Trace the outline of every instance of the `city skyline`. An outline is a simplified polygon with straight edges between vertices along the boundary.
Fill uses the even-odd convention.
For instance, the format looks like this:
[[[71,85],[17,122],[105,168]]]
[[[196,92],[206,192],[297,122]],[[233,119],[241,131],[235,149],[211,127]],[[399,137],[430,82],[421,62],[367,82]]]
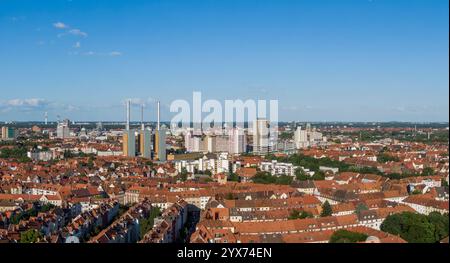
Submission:
[[[0,30],[5,41],[0,42],[0,86],[2,93],[0,100],[0,121],[42,121],[47,111],[50,121],[56,121],[57,115],[76,121],[125,121],[123,102],[130,98],[134,103],[132,121],[139,121],[137,105],[146,103],[145,115],[147,121],[156,119],[156,99],[161,101],[161,119],[167,122],[174,114],[169,115],[168,106],[173,100],[190,98],[193,91],[202,91],[206,99],[279,99],[279,121],[312,121],[376,122],[391,121],[418,122],[448,122],[448,31],[448,1],[294,1],[228,1],[220,3],[209,1],[186,2],[182,1],[136,1],[132,2],[66,0],[62,1],[1,1],[0,6]]]

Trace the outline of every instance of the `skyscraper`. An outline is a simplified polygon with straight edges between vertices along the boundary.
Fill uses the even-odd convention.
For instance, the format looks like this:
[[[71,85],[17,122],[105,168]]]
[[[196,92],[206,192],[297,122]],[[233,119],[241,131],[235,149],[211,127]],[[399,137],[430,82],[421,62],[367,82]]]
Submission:
[[[6,127],[6,126],[1,128],[1,139],[4,140],[13,140],[17,138],[17,130],[16,130],[12,127]]]
[[[302,128],[300,125],[296,130],[294,136],[295,144],[297,149],[299,149],[304,148],[308,146],[308,134],[307,130],[302,130]]]
[[[67,119],[64,120],[58,123],[57,128],[57,138],[64,139],[66,139],[70,137],[70,130],[69,125],[70,121]]]
[[[304,131],[300,126],[296,129],[294,137],[295,142],[297,150],[298,149],[304,148],[315,145],[327,140],[323,137],[322,133],[318,132],[315,128],[311,128],[311,126],[308,122]]]
[[[269,142],[270,132],[270,128],[269,121],[263,118],[259,118],[253,122],[253,152],[256,154],[264,155],[268,153],[271,149]]]
[[[229,150],[228,150],[230,154],[238,154],[242,153],[246,151],[246,137],[243,129],[238,128],[234,128],[229,131]]]

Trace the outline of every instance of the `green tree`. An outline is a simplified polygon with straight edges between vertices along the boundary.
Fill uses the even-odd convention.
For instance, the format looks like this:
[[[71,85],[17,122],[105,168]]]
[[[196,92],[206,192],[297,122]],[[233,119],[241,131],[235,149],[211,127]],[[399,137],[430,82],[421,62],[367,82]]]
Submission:
[[[361,242],[366,240],[368,236],[365,234],[341,229],[334,232],[330,238],[329,243],[352,243]]]
[[[410,194],[415,195],[422,194],[422,192],[420,190],[416,189]]]
[[[240,180],[239,181],[239,176],[236,174],[232,172],[229,174],[228,180],[230,181],[239,182]]]
[[[391,161],[395,162],[399,162],[400,161],[399,158],[385,153],[380,153],[377,157],[377,161],[380,163],[386,163]]]
[[[289,185],[292,183],[293,177],[289,176],[284,176],[286,175],[280,176],[272,176],[270,173],[266,172],[258,172],[252,179],[252,181],[255,183],[266,184],[274,184],[285,185]]]
[[[282,132],[281,134],[280,132],[279,139],[284,140],[288,140],[293,138],[294,133],[292,132]]]
[[[366,204],[362,203],[360,203],[356,206],[355,211],[355,213],[359,215],[360,215],[361,211],[368,210],[369,210],[369,209]]]
[[[154,223],[154,219],[162,214],[160,208],[156,207],[152,207],[148,216],[149,217],[143,218],[139,221],[140,233],[140,238],[142,239],[145,234],[152,229]]]
[[[42,237],[41,233],[34,229],[29,229],[29,230],[22,232],[20,236],[20,243],[34,243],[38,242],[41,237]]]
[[[228,192],[224,198],[227,200],[234,200],[234,197],[232,193],[230,191],[229,194]]]
[[[429,176],[434,175],[434,171],[433,168],[429,167],[425,167],[423,170],[421,175],[424,176]]]
[[[329,202],[327,201],[325,201],[322,206],[322,211],[320,215],[322,217],[331,216],[332,214],[332,208]]]
[[[89,157],[87,165],[88,168],[92,169],[94,166],[94,158],[93,157]]]
[[[306,211],[299,211],[295,209],[291,211],[289,216],[288,219],[291,220],[298,219],[313,218],[313,215],[310,213]]]
[[[295,209],[291,211],[288,217],[288,220],[294,220],[299,218],[300,212],[297,210]]]
[[[312,218],[313,218],[313,214],[306,211],[302,211],[299,215],[299,219]]]
[[[435,226],[429,221],[427,216],[410,212],[405,212],[397,214],[389,215],[383,222],[380,227],[382,231],[390,233],[394,235],[398,235],[402,238],[408,242],[413,243],[433,243],[438,241],[435,236]]]
[[[321,180],[325,180],[325,174],[321,171],[316,171],[312,177],[310,178],[313,180],[317,181]]]
[[[441,240],[449,235],[449,215],[447,214],[443,215],[438,212],[432,212],[428,215],[428,219],[430,223],[434,225],[435,229],[435,241],[437,242]]]
[[[184,182],[185,181],[187,180],[188,171],[187,170],[184,166],[181,170],[180,176],[180,180]]]
[[[308,176],[304,171],[303,169],[299,168],[298,167],[295,171],[296,179],[300,181],[304,181],[308,180]]]

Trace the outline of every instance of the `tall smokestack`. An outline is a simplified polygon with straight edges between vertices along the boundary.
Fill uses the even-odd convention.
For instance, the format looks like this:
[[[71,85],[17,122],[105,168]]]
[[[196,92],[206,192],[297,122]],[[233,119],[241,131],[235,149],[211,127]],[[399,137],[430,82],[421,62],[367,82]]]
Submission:
[[[145,129],[144,122],[144,104],[142,104],[141,107],[141,129],[143,130]]]
[[[130,117],[131,113],[130,112],[131,104],[131,100],[127,100],[126,111],[127,109],[126,124],[126,130],[130,130]]]
[[[158,101],[157,104],[157,130],[160,130],[160,101]]]

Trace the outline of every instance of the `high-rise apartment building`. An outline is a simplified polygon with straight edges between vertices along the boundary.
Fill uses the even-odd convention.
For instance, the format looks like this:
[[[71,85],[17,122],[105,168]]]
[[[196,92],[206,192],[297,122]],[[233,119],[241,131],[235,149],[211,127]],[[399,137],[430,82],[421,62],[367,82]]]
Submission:
[[[297,149],[299,149],[304,148],[308,146],[308,134],[307,130],[302,130],[302,128],[300,125],[296,130],[294,136],[295,144]]]
[[[228,152],[231,154],[238,154],[246,152],[246,144],[247,144],[246,140],[246,136],[243,129],[235,128],[234,128],[229,131],[228,137],[229,135],[229,147]]]
[[[270,125],[268,119],[259,118],[253,122],[253,152],[256,154],[264,155],[271,151],[270,142]]]
[[[297,149],[300,149],[315,145],[316,145],[322,142],[326,142],[326,137],[324,137],[322,133],[315,130],[317,129],[310,127],[312,126],[308,123],[305,130],[304,130],[299,125],[296,130],[294,136],[295,144]]]
[[[57,138],[64,139],[66,139],[70,137],[70,130],[69,125],[70,121],[67,119],[64,120],[58,123],[57,128]]]
[[[1,128],[1,139],[4,140],[12,140],[16,139],[18,134],[16,129],[15,129],[12,127],[7,127],[5,126]]]

